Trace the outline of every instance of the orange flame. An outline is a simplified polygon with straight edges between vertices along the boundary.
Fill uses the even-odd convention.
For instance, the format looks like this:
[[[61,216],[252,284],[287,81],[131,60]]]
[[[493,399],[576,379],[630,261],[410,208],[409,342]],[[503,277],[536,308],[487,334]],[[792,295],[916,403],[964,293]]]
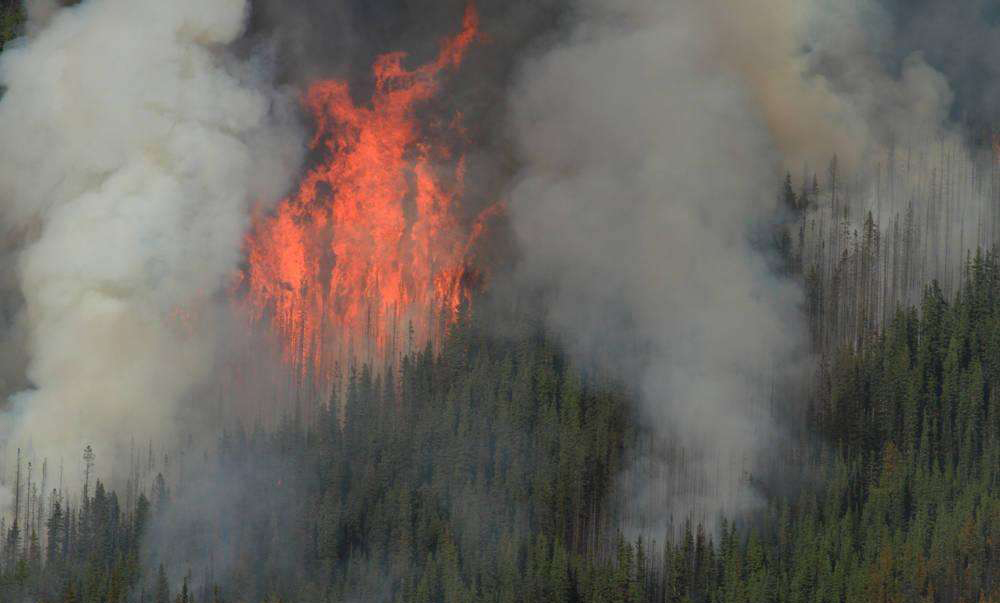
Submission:
[[[258,217],[247,240],[248,267],[244,277],[252,313],[257,321],[269,315],[274,329],[283,342],[285,359],[305,376],[311,369],[320,381],[334,377],[338,366],[355,354],[393,354],[405,344],[424,345],[454,319],[468,293],[464,284],[471,243],[482,233],[483,214],[468,234],[456,214],[456,202],[464,192],[465,165],[448,144],[425,140],[414,110],[440,92],[440,72],[460,66],[471,44],[480,37],[478,14],[470,4],[465,14],[462,33],[443,42],[436,61],[409,71],[403,64],[406,54],[399,52],[382,55],[374,64],[375,89],[369,105],[355,105],[345,81],[319,81],[305,94],[304,103],[315,119],[316,133],[310,146],[327,158],[307,173],[293,196],[282,201],[273,214]],[[459,117],[451,128],[460,131]]]

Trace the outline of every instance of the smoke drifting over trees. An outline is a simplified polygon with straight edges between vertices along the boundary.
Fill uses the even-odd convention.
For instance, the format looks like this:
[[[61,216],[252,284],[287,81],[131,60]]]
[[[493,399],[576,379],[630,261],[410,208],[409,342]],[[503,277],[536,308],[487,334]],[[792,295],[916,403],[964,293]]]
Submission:
[[[801,341],[795,288],[769,277],[764,257],[750,246],[749,227],[775,208],[771,185],[778,161],[764,122],[753,113],[749,98],[726,71],[711,62],[711,51],[686,6],[638,3],[616,9],[597,2],[584,4],[589,16],[566,44],[529,63],[514,95],[520,149],[528,162],[512,195],[512,220],[525,259],[522,268],[527,279],[552,285],[549,319],[574,348],[590,357],[622,364],[629,376],[638,375],[643,415],[664,445],[671,441],[692,455],[693,471],[704,477],[721,463],[727,484],[775,437],[774,425],[752,419],[754,397],[762,396],[771,381],[793,368]],[[714,487],[704,492],[675,492],[666,500],[649,500],[648,513],[658,509],[665,523],[672,507],[679,516],[696,509],[743,508],[753,493],[741,488],[727,496]],[[659,486],[645,483],[652,493]]]
[[[768,411],[776,388],[786,400],[796,395],[786,387],[807,363],[800,290],[775,276],[762,251],[751,242],[778,208],[776,186],[782,166],[821,165],[838,156],[841,171],[868,180],[861,167],[886,155],[896,141],[921,142],[954,130],[949,118],[953,97],[948,81],[916,51],[903,55],[890,67],[879,54],[878,37],[890,30],[890,15],[877,3],[773,2],[630,2],[612,5],[599,2],[575,3],[569,40],[528,61],[513,95],[515,129],[525,167],[512,194],[512,218],[523,257],[521,271],[529,282],[542,283],[550,290],[549,319],[574,350],[639,375],[643,413],[656,438],[685,450],[694,473],[695,492],[677,492],[640,475],[639,507],[698,511],[712,517],[716,509],[752,507],[754,494],[746,477],[781,435]],[[641,510],[639,522],[654,521]]]
[[[777,511],[773,484],[803,477],[782,454],[843,475],[819,483],[846,501],[823,520],[858,533],[851,512],[883,513],[881,498],[864,494],[886,466],[885,491],[910,496],[892,477],[899,453],[915,484],[933,483],[934,463],[962,465],[954,487],[985,475],[976,453],[998,454],[989,417],[995,417],[989,339],[966,331],[996,329],[981,300],[997,297],[994,256],[966,270],[972,249],[994,245],[1000,233],[1000,166],[991,146],[997,102],[997,12],[978,1],[814,0],[483,0],[477,3],[485,35],[412,113],[419,123],[397,154],[405,187],[425,129],[454,132],[468,160],[428,150],[423,170],[451,169],[468,183],[455,222],[467,226],[487,206],[507,207],[492,278],[471,311],[462,303],[435,346],[407,340],[385,365],[335,365],[320,386],[263,391],[258,384],[288,367],[234,312],[232,278],[243,271],[251,211],[279,200],[300,170],[311,124],[294,99],[319,78],[347,82],[345,105],[368,107],[376,57],[398,50],[400,72],[434,58],[459,25],[467,0],[87,0],[67,8],[55,0],[29,0],[17,14],[24,37],[6,44],[0,59],[0,222],[23,301],[11,341],[23,341],[26,369],[4,349],[1,375],[30,385],[0,406],[0,448],[14,487],[0,486],[0,516],[13,506],[13,523],[0,523],[0,592],[25,592],[28,574],[71,599],[86,566],[116,577],[86,588],[115,602],[186,587],[192,564],[203,570],[198,603],[223,597],[210,586],[266,597],[278,591],[321,602],[362,597],[428,602],[527,593],[525,601],[605,600],[612,589],[627,601],[705,599],[752,578],[823,571],[787,555],[786,536],[797,529],[796,551],[809,550],[812,508]],[[224,410],[207,421],[209,405],[264,400],[250,435]],[[727,520],[781,522],[781,537],[743,538]],[[65,460],[66,482],[85,484],[79,501],[50,489],[58,460]],[[890,324],[899,380],[881,379],[884,330]],[[862,365],[892,403],[854,387],[852,367]],[[847,543],[835,549],[859,576],[873,560]],[[338,258],[322,249],[317,271],[325,289]],[[410,229],[415,200],[403,195],[399,223]],[[980,299],[948,309],[945,299],[964,290]],[[846,459],[828,465],[814,452],[830,445]],[[219,378],[226,362],[240,369],[240,384]],[[896,314],[923,298],[926,316]],[[303,206],[333,199],[329,183]],[[958,416],[942,427],[925,409]],[[823,433],[818,445],[793,440],[804,433]],[[644,543],[667,536],[663,548],[649,554]],[[917,333],[932,332],[935,347],[916,343]],[[946,351],[952,380],[941,389]],[[294,254],[281,268],[302,274]],[[325,136],[344,135],[331,117]]]

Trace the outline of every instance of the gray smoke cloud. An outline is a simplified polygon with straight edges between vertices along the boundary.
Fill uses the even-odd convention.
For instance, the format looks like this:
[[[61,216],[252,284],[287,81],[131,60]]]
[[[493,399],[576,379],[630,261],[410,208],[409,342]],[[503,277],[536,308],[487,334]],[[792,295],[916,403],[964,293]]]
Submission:
[[[25,0],[24,5],[25,14],[29,31],[32,33],[44,27],[50,19],[62,5],[61,0]]]
[[[237,270],[252,202],[278,198],[298,162],[300,137],[279,96],[262,84],[260,65],[235,62],[224,49],[242,34],[248,14],[245,0],[92,0],[48,15],[44,27],[7,48],[0,58],[0,82],[5,89],[0,105],[0,210],[6,234],[16,233],[24,242],[18,261],[20,287],[23,293],[31,388],[12,397],[1,420],[6,444],[29,449],[34,456],[66,460],[67,480],[73,475],[83,446],[90,443],[103,462],[123,457],[131,439],[172,441],[179,412],[197,388],[212,377],[219,349],[219,296]]]
[[[795,379],[806,361],[797,287],[774,277],[750,233],[771,219],[784,166],[822,165],[836,152],[847,170],[880,153],[889,140],[950,130],[956,102],[949,79],[960,72],[959,92],[974,79],[942,46],[904,40],[902,2],[836,0],[620,0],[553,1],[488,3],[483,14],[511,7],[510,23],[530,22],[549,12],[560,20],[568,3],[570,24],[560,39],[525,62],[510,98],[512,130],[523,166],[511,194],[511,220],[524,255],[520,277],[550,290],[548,319],[576,353],[637,377],[643,417],[660,442],[687,450],[685,480],[702,486],[673,488],[663,476],[648,480],[636,495],[639,515],[750,509],[758,500],[745,476],[781,431],[761,407],[775,384]],[[111,458],[131,437],[169,440],[184,403],[213,373],[222,336],[217,295],[236,268],[251,201],[276,199],[297,161],[300,141],[260,73],[267,61],[236,62],[223,49],[242,35],[249,15],[246,0],[95,0],[57,11],[55,1],[29,1],[30,37],[14,44],[0,57],[0,211],[6,233],[26,241],[17,261],[32,388],[11,399],[0,437],[46,456],[76,459],[84,443],[96,445],[99,458]],[[462,1],[327,3],[329,16],[321,20],[308,10],[276,30],[291,38],[287,56],[316,60],[289,79],[306,78],[347,60],[314,56],[334,38],[365,70],[384,39],[359,40],[350,23],[378,21],[401,5],[415,15],[458,13]],[[404,15],[385,37],[412,36],[436,51],[434,39]],[[261,21],[285,19],[284,3],[258,0]],[[966,55],[992,46],[979,35],[960,46]],[[921,16],[933,40],[953,34]],[[314,25],[333,20],[339,35]],[[519,40],[518,53],[540,43]],[[506,57],[492,67],[507,74]]]
[[[931,0],[878,0],[877,5],[886,17],[882,35],[874,42],[880,63],[891,68],[903,58],[915,52],[921,53],[929,64],[945,76],[956,93],[950,111],[953,118],[982,126],[992,126],[1000,113],[1000,5],[989,0],[954,0],[947,2]]]
[[[549,293],[548,321],[577,354],[617,371],[638,384],[639,419],[652,433],[654,450],[638,459],[627,476],[632,527],[661,530],[670,519],[693,513],[711,524],[720,511],[740,513],[760,503],[749,476],[782,435],[782,428],[768,410],[773,390],[787,398],[811,364],[800,315],[801,294],[796,285],[774,276],[756,236],[775,216],[778,185],[784,166],[823,165],[836,153],[847,170],[883,150],[894,135],[945,128],[952,95],[947,80],[918,54],[908,55],[895,73],[882,67],[870,43],[886,15],[873,3],[780,0],[724,1],[578,0],[566,39],[527,61],[511,97],[513,130],[524,164],[511,194],[511,218],[523,255],[519,276]]]
[[[877,43],[891,33],[891,18],[876,2],[757,0],[742,2],[712,0],[696,5],[688,18],[703,26],[713,41],[712,58],[739,75],[757,111],[765,117],[774,144],[787,164],[797,169],[803,162],[822,167],[836,153],[845,169],[855,169],[895,139],[924,140],[946,127],[953,96],[948,80],[928,63],[918,49],[902,55],[892,66],[880,61]]]
[[[522,268],[527,278],[551,287],[550,323],[565,335],[572,348],[590,357],[609,359],[637,377],[642,417],[663,441],[685,448],[698,479],[723,461],[728,474],[746,456],[766,445],[773,428],[754,419],[751,397],[800,347],[796,288],[769,278],[765,260],[750,244],[748,228],[774,208],[774,182],[780,160],[763,117],[753,111],[753,100],[735,76],[711,62],[712,49],[691,18],[691,7],[680,3],[631,2],[616,9],[585,1],[587,17],[568,42],[528,64],[516,93],[514,121],[520,148],[528,164],[512,194],[511,213],[517,237],[526,257]],[[638,496],[640,504],[667,517],[671,504],[678,513],[708,507],[718,509],[752,493],[740,491],[725,502],[719,491],[686,488],[664,500],[653,500],[660,486],[648,482]]]

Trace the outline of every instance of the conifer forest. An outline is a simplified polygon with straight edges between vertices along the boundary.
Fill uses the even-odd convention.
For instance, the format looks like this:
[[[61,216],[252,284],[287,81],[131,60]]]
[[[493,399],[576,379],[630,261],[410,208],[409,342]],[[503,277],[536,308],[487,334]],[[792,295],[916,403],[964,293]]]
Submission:
[[[1000,7],[978,0],[0,0],[0,603],[1000,603]]]

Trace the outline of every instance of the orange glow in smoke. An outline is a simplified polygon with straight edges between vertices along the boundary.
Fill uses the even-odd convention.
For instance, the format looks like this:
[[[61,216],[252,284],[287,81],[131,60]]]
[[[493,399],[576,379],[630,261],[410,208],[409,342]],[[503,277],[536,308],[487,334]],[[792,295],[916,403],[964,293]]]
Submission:
[[[416,114],[417,107],[439,94],[441,72],[459,67],[471,45],[480,37],[478,13],[470,6],[465,15],[461,33],[442,42],[437,60],[409,71],[404,65],[405,53],[390,53],[377,58],[373,68],[375,88],[369,103],[355,104],[346,82],[331,80],[315,83],[302,100],[314,119],[317,128],[310,147],[325,158],[304,176],[296,193],[281,202],[273,213],[257,217],[247,241],[248,266],[243,281],[255,320],[268,318],[283,343],[286,360],[305,376],[310,370],[320,379],[332,377],[338,365],[354,356],[385,357],[432,340],[454,319],[468,293],[465,281],[470,247],[483,230],[483,222],[494,210],[489,210],[469,229],[460,223],[456,206],[465,189],[465,162],[448,143],[427,140]],[[449,130],[461,134],[460,115],[456,117]]]

